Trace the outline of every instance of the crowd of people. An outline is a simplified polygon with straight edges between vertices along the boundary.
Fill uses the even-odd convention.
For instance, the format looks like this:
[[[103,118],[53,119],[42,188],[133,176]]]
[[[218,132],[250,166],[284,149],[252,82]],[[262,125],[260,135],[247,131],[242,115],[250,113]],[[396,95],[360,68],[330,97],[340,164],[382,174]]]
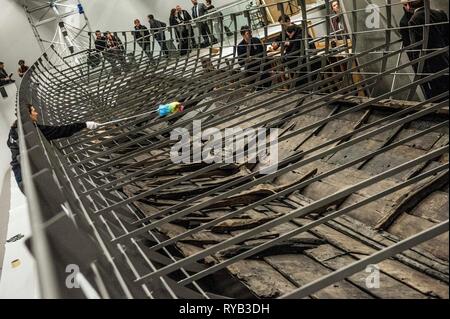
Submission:
[[[400,22],[400,34],[402,38],[404,47],[413,46],[406,51],[408,57],[411,61],[432,53],[449,45],[449,20],[447,14],[441,10],[430,9],[430,20],[429,35],[427,43],[423,44],[424,36],[423,32],[426,19],[426,13],[424,0],[400,0],[403,5],[404,15]],[[315,55],[316,49],[309,31],[304,32],[301,26],[292,23],[289,16],[283,15],[278,20],[283,30],[276,40],[271,46],[273,50],[282,50],[283,61],[290,78],[299,77],[294,85],[301,86],[316,78],[314,76],[306,78],[307,74],[322,67],[320,61]],[[237,51],[240,65],[244,67],[247,82],[253,83],[258,79],[257,74],[259,74],[259,81],[269,78],[268,68],[265,57],[265,47],[260,39],[253,37],[249,25],[241,28],[242,41],[238,44]],[[339,0],[330,1],[330,6],[332,13],[330,17],[330,32],[331,46],[336,46],[336,42],[350,39],[344,16]],[[429,57],[424,57],[420,71],[419,69],[420,63],[415,63],[411,66],[419,79],[449,69],[449,51]],[[421,85],[425,98],[430,99],[449,91],[449,72],[430,80]],[[305,66],[307,61],[306,54],[310,59],[309,67]],[[267,79],[265,86],[271,85]]]
[[[186,55],[194,48],[204,48],[218,43],[218,41],[211,31],[208,21],[201,21],[201,17],[213,11],[215,8],[211,0],[206,0],[205,3],[199,3],[198,0],[191,0],[192,4],[191,13],[184,9],[179,5],[172,9],[168,20],[174,35],[178,48],[174,49],[179,51],[181,55]],[[152,13],[147,16],[148,27],[143,24],[139,19],[134,19],[134,27],[133,36],[135,41],[151,61],[152,57],[152,41],[154,38],[160,47],[162,56],[169,56],[170,47],[173,42],[166,40],[166,30],[167,24],[155,18]],[[98,29],[95,33],[95,52],[89,57],[89,63],[93,66],[97,66],[101,61],[103,57],[111,64],[113,71],[118,71],[120,66],[126,65],[125,53],[125,49],[123,44],[117,35],[109,31],[102,32]],[[197,44],[193,26],[195,24],[203,41]]]
[[[321,67],[320,60],[315,56],[316,50],[313,39],[308,30],[304,31],[302,27],[293,23],[288,15],[281,15],[278,20],[279,24],[281,25],[282,31],[270,45],[270,51],[279,51],[282,57],[282,61],[291,79],[298,78],[294,85],[298,87],[306,84],[308,80],[305,75],[308,73],[308,67],[304,65],[308,54],[312,62],[309,70],[316,70]],[[257,89],[267,88],[271,86],[270,75],[270,63],[267,63],[266,48],[260,39],[253,36],[249,26],[243,26],[241,29],[242,40],[237,47],[237,52],[239,64],[244,67],[245,73],[245,78],[247,83],[253,83],[258,80],[262,83]],[[308,45],[306,47],[304,39],[305,34]]]
[[[411,61],[419,59],[424,52],[429,53],[447,47],[449,43],[449,27],[447,14],[438,10],[431,9],[429,18],[430,22],[428,42],[423,46],[424,35],[423,28],[427,19],[423,0],[400,0],[403,5],[404,15],[400,22],[400,32],[404,47],[408,47],[407,56]],[[316,49],[313,39],[308,30],[292,22],[289,16],[281,15],[278,20],[282,31],[270,45],[271,49],[280,52],[284,66],[291,79],[299,78],[293,84],[298,87],[315,80],[310,72],[321,68],[321,61],[316,55]],[[180,54],[185,55],[193,48],[208,47],[218,42],[211,30],[208,20],[197,19],[214,10],[211,0],[201,3],[196,0],[191,0],[193,5],[190,13],[179,5],[171,10],[169,22],[174,31]],[[271,76],[271,66],[267,59],[267,45],[253,35],[251,26],[242,26],[240,32],[242,39],[236,47],[238,62],[243,70],[243,81],[247,84],[257,83],[256,90],[268,88],[272,85]],[[139,19],[134,19],[134,40],[151,59],[151,45],[150,38],[153,36],[160,46],[163,55],[170,55],[165,32],[167,25],[149,13],[147,20],[149,27],[144,26]],[[103,33],[98,30],[95,34],[95,59],[100,60],[104,57],[112,66],[113,71],[125,63],[124,45],[114,33],[107,31]],[[69,136],[85,128],[95,129],[100,125],[94,122],[78,123],[62,126],[45,126],[37,124],[38,114],[35,107],[30,104],[28,107],[31,119],[48,140]],[[423,63],[413,63],[413,68],[419,77],[440,72],[449,68],[449,51],[423,59]],[[331,41],[347,40],[349,36],[339,1],[331,1]],[[11,127],[8,142],[13,158],[11,165],[18,184],[23,190],[20,166],[17,129],[17,122]],[[449,91],[448,72],[421,85],[426,98],[429,99]],[[0,86],[14,82],[13,75],[5,70],[4,62],[0,62]],[[20,60],[17,72],[21,78],[29,69],[24,60]],[[210,73],[214,68],[210,60],[202,60],[202,66]],[[198,27],[199,36],[203,41],[197,44],[193,28],[193,22]]]

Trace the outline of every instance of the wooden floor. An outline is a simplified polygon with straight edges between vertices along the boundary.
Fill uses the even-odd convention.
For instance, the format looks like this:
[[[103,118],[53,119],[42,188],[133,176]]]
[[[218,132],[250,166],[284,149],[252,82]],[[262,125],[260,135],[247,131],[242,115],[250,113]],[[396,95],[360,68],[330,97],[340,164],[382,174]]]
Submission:
[[[448,173],[432,177],[328,222],[248,259],[237,262],[227,267],[227,272],[240,281],[252,296],[259,298],[271,298],[278,297],[390,245],[448,219]],[[207,230],[203,230],[177,242],[176,247],[182,256],[188,256],[298,208],[302,207],[377,174],[448,144],[449,136],[447,127],[369,159],[361,165],[348,168],[311,184],[301,190],[222,222]],[[377,265],[381,271],[379,288],[368,288],[366,281],[371,272],[360,272],[341,282],[315,293],[311,298],[448,298],[448,233]],[[262,184],[216,203],[175,221],[159,227],[158,231],[170,238],[302,181],[339,166],[354,158],[367,154],[444,120],[446,114],[435,114],[424,119],[390,130],[278,177],[269,183]],[[440,158],[370,186],[332,205],[325,206],[303,218],[294,219],[246,241],[204,259],[202,263],[212,265],[332,212],[350,205],[442,163],[448,163],[448,154]],[[352,131],[362,123],[372,123],[412,103],[399,101],[385,101],[374,105],[367,110],[352,113],[332,121],[317,129],[305,132],[279,144],[280,161],[298,150],[308,150],[338,136]],[[148,216],[259,169],[248,165],[231,165],[225,169],[214,171],[134,203],[144,215]],[[363,98],[351,97],[288,121],[280,129],[280,136],[328,117],[332,113],[369,100]],[[203,165],[195,164],[174,167],[154,177],[138,181],[123,188],[123,192],[130,197],[196,170]],[[268,108],[247,114],[244,128],[257,124],[255,114]],[[271,112],[264,116],[269,118],[283,111],[283,103],[270,106]],[[221,294],[232,297],[241,297],[229,289],[222,289]],[[257,102],[270,99],[267,95],[262,94]],[[222,115],[236,111],[228,108]],[[299,95],[291,98],[301,100]],[[223,127],[235,124],[228,122]],[[448,108],[440,113],[448,113]]]

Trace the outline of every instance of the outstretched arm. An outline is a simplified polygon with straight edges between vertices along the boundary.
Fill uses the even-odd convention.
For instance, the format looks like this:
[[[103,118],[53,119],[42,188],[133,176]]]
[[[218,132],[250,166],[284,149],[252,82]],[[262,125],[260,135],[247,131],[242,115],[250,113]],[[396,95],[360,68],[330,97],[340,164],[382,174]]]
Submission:
[[[50,141],[51,140],[67,137],[69,137],[87,127],[85,123],[76,123],[72,124],[59,126],[47,126],[38,124],[37,126],[41,131],[46,138]]]

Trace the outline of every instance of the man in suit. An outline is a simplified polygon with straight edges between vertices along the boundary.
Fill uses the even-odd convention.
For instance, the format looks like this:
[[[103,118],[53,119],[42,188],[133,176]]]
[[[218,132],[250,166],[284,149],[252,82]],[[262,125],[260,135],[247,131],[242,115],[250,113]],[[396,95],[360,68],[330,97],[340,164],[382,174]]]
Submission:
[[[206,47],[210,45],[210,43],[215,44],[219,42],[217,40],[211,32],[206,21],[201,22],[201,21],[197,23],[197,25],[202,36],[204,40],[203,47]],[[192,15],[194,19],[198,19],[206,14],[208,10],[205,4],[203,3],[198,4],[198,0],[191,0],[192,4],[193,4],[192,11]],[[210,41],[211,38],[211,43]]]
[[[162,21],[156,20],[152,14],[151,14],[149,15],[148,16],[148,20],[150,27],[150,28],[154,33],[155,38],[159,44],[161,48],[161,50],[164,55],[168,55],[168,51],[166,43],[165,32],[164,28],[166,28],[166,24]]]
[[[12,77],[12,73],[8,75],[7,71],[4,68],[4,63],[2,62],[0,62],[0,86],[2,86],[11,83],[15,82],[16,81],[11,78]]]
[[[187,29],[188,37],[192,48],[193,47],[197,47],[197,45],[195,39],[194,31],[191,24],[190,25],[192,18],[191,16],[186,10],[182,9],[180,5],[177,5],[176,8],[178,21],[185,24],[185,26]]]
[[[424,54],[429,54],[438,49],[447,47],[449,44],[449,20],[445,11],[430,9],[430,22],[428,43],[424,46]],[[410,30],[410,39],[412,44],[419,43],[424,39],[424,28],[426,17],[426,13],[424,5],[424,0],[412,0],[407,3],[407,9],[412,10],[413,14],[408,23]],[[428,73],[432,74],[444,70],[448,70],[449,66],[449,53],[448,51],[439,55],[428,58],[424,61],[423,73]],[[449,89],[449,73],[426,83],[422,86],[428,99],[448,91]],[[413,49],[416,50],[422,50],[422,43]]]

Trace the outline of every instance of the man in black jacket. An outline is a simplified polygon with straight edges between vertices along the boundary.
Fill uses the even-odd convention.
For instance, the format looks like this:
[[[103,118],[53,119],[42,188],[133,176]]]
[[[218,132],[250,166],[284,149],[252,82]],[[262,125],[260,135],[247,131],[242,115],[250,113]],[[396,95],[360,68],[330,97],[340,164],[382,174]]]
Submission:
[[[145,53],[148,55],[150,54],[150,33],[147,28],[143,24],[142,26],[139,19],[135,19],[134,22],[134,28],[135,30],[134,35],[135,39]]]
[[[150,27],[150,28],[154,33],[155,38],[159,44],[164,55],[168,55],[168,51],[166,42],[165,31],[166,25],[163,21],[156,20],[152,14],[151,14],[149,15],[148,16],[148,20]]]
[[[301,27],[294,24],[292,24],[286,28],[286,39],[284,43],[284,53],[283,60],[287,68],[291,70],[300,66],[306,63],[307,61],[306,57],[309,53],[304,49],[305,45],[303,37],[303,31]],[[303,77],[308,73],[308,69],[306,65],[297,69],[291,73],[291,78],[298,77]],[[309,61],[315,61],[310,64],[310,69],[313,71],[319,69],[321,65],[320,59],[314,56],[310,56],[311,60]],[[308,83],[308,78],[305,78],[296,82],[296,86],[298,87]],[[309,44],[309,49],[312,50],[311,42]],[[317,75],[316,75],[311,78],[312,82]],[[311,40],[308,33],[308,41]]]
[[[71,136],[76,133],[86,128],[92,130],[96,129],[99,125],[98,123],[89,121],[84,123],[77,123],[59,126],[48,126],[37,124],[38,117],[39,115],[34,106],[29,103],[28,108],[32,122],[39,128],[43,135],[48,141]],[[10,164],[19,188],[23,193],[23,187],[21,170],[19,157],[20,153],[19,146],[19,139],[17,129],[17,122],[16,120],[12,126],[11,126],[8,138],[7,144],[11,151],[12,156],[12,160]]]
[[[265,62],[264,46],[260,39],[252,36],[252,32],[249,26],[242,26],[240,32],[243,38],[243,40],[238,44],[237,49],[238,61],[240,65],[244,67],[245,73],[245,77],[246,83],[251,84],[259,80],[257,78],[250,80],[246,79],[260,73],[260,68],[261,64]],[[261,80],[267,79],[271,75],[267,71],[271,66],[265,66],[262,70],[267,72],[261,72]],[[270,80],[262,85],[262,87],[269,87],[271,84]]]
[[[95,33],[96,38],[95,41],[95,48],[98,52],[102,52],[106,49],[107,45],[107,41],[105,36],[103,36],[100,30],[95,31]]]
[[[285,41],[290,39],[289,38],[286,32],[287,28],[291,26],[294,26],[299,29],[300,32],[298,34],[302,35],[302,28],[292,23],[290,17],[286,15],[283,15],[279,17],[278,21],[282,27],[282,31],[275,40],[272,44],[273,49],[276,50],[280,47],[283,40],[283,33],[285,34],[284,39],[285,37]],[[308,43],[309,49],[313,50],[315,49],[315,45],[310,41],[312,41],[312,37],[308,30],[307,34],[309,45]]]
[[[9,74],[7,72],[4,68],[4,63],[2,62],[0,62],[0,86],[2,86],[11,83],[15,82],[16,81],[12,79],[12,74],[7,75]]]
[[[429,54],[437,49],[449,46],[449,21],[446,13],[438,10],[430,9],[430,21],[428,42],[425,48],[424,54]],[[426,17],[426,13],[423,0],[415,0],[407,3],[407,8],[413,10],[413,14],[408,23],[410,30],[410,36],[412,44],[421,42],[424,38],[423,34]],[[449,54],[448,51],[439,55],[428,58],[424,61],[423,73],[428,73],[432,74],[444,70],[448,70],[449,66]],[[426,98],[431,98],[449,90],[449,78],[448,74],[427,82],[422,86],[425,92]],[[423,45],[417,45],[413,50],[421,50]]]
[[[91,67],[95,68],[96,67],[100,64],[102,59],[102,55],[105,50],[107,46],[107,44],[106,37],[102,35],[101,31],[96,29],[95,34],[95,43],[94,41],[95,50],[91,50],[88,59],[88,63]]]
[[[190,41],[191,47],[197,47],[197,44],[196,44],[194,31],[192,25],[190,24],[192,19],[191,15],[186,10],[182,9],[180,5],[176,5],[177,18],[179,22],[183,25],[187,32],[189,41]]]
[[[202,36],[204,40],[203,47],[206,47],[210,45],[210,43],[214,44],[218,43],[217,39],[215,38],[213,34],[211,34],[208,24],[206,21],[201,21],[197,23],[197,25]],[[195,19],[199,18],[203,16],[207,13],[208,9],[204,3],[199,4],[197,0],[191,0],[192,4],[193,4],[192,11],[192,17]],[[211,43],[210,41],[209,37],[210,39],[211,37]]]

